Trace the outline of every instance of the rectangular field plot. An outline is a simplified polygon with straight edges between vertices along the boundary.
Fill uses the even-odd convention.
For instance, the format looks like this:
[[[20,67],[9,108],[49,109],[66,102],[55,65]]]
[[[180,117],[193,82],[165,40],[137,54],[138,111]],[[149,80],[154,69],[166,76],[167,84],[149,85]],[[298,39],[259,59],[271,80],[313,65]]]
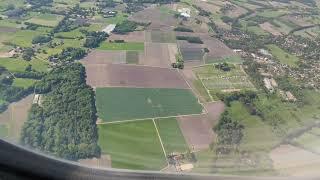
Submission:
[[[126,54],[126,63],[129,64],[138,64],[139,62],[139,52],[137,51],[127,51]]]
[[[188,147],[183,136],[176,118],[166,118],[162,119],[158,119],[155,121],[162,141],[166,152],[168,154],[175,152],[186,152],[188,149]]]
[[[181,53],[184,61],[191,61],[195,60],[202,61],[203,59],[204,52],[203,52],[202,48],[180,48]]]
[[[99,141],[99,146],[101,147],[102,153],[105,153],[111,155],[111,164],[112,168],[136,169],[143,170],[159,170],[166,166],[166,159],[161,147],[161,145],[155,128],[152,120],[147,120],[143,121],[129,122],[125,123],[113,124],[98,125]]]
[[[175,33],[171,31],[165,31],[153,30],[146,33],[147,38],[146,38],[148,42],[159,43],[175,43],[176,41]]]
[[[96,88],[96,102],[98,114],[99,118],[107,122],[126,120],[137,119],[142,119],[156,117],[163,117],[180,115],[193,114],[200,114],[202,111],[202,107],[194,96],[190,90],[184,89],[166,89],[144,88]]]
[[[63,16],[59,15],[51,14],[47,14],[48,13],[44,14],[38,14],[33,17],[27,21],[27,22],[36,24],[44,26],[53,27],[57,25],[58,25],[58,24],[63,18]]]
[[[214,67],[214,65],[208,65],[196,68],[193,69],[197,76],[202,82],[206,89],[210,91],[219,91],[226,92],[235,90],[248,89],[255,89],[253,85],[249,80],[247,75],[246,74],[241,68],[239,65],[234,65],[231,69],[230,71],[224,71]]]
[[[100,46],[96,49],[105,50],[119,50],[136,51],[143,51],[144,49],[144,43],[142,42],[134,42],[118,43],[114,43],[104,42],[100,44]]]

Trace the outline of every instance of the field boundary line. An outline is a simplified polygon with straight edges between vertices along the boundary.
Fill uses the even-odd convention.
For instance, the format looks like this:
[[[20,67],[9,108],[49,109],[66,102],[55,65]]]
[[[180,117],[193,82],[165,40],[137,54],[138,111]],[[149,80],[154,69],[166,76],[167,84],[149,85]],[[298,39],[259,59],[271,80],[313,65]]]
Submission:
[[[170,118],[185,117],[189,116],[204,115],[208,113],[201,113],[199,114],[189,114],[181,115],[169,116],[159,117],[155,117],[143,118],[139,119],[123,120],[118,121],[106,122],[100,122],[96,123],[97,125],[110,124],[116,124],[129,122],[142,121],[150,120],[155,119],[163,119]]]
[[[204,105],[205,104],[201,103],[200,98],[201,97],[192,87],[186,79],[183,73],[184,72],[181,72],[178,68],[177,70],[183,79],[189,87],[193,93],[195,96],[196,94],[197,100],[198,98],[198,103],[202,106],[205,111],[206,115],[208,112],[208,111]]]
[[[213,100],[212,94],[211,96],[209,89],[204,85],[204,84],[201,78],[199,76],[198,78],[203,86],[207,92],[207,93],[209,96],[211,100],[212,102]]]
[[[169,163],[167,159],[167,154],[164,147],[161,137],[159,133],[159,131],[156,124],[154,119],[152,119],[154,126],[156,130],[156,132],[158,136],[162,149],[165,156],[166,161],[169,166]]]
[[[140,89],[138,88],[145,89],[175,89],[188,90],[191,88],[189,87],[182,87],[184,88],[180,87],[148,87],[132,86],[118,86],[107,85],[103,86],[100,86],[102,87],[96,86],[94,87],[97,88],[135,88]]]

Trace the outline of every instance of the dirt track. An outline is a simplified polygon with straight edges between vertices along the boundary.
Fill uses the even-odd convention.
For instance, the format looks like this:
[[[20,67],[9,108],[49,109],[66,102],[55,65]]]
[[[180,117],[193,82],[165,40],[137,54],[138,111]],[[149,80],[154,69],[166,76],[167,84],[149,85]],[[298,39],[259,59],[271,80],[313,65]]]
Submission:
[[[175,69],[171,69],[154,67],[139,66],[131,65],[104,64],[97,64],[95,65],[86,65],[87,79],[87,83],[93,87],[130,87],[153,88],[175,88],[188,89],[188,86],[181,76]]]

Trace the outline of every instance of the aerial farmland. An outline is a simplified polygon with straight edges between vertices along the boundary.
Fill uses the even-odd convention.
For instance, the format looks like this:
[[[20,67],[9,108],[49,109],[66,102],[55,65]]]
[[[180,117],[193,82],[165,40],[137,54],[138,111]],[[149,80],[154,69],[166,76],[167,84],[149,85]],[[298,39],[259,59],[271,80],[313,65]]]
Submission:
[[[267,176],[307,176],[317,174],[320,166],[319,146],[320,94],[320,65],[319,1],[313,0],[272,1],[250,0],[125,0],[11,0],[1,0],[0,8],[0,137],[58,158],[74,161],[86,166],[136,170],[150,170],[164,172]]]

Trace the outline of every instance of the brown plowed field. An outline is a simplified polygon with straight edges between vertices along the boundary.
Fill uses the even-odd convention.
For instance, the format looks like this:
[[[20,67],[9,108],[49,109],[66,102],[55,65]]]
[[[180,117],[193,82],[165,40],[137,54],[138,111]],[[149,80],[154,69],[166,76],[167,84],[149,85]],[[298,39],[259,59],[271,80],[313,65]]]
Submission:
[[[170,54],[168,44],[160,43],[145,43],[145,53],[140,55],[140,60],[139,64],[150,66],[161,67],[170,67],[171,62],[170,61]]]
[[[97,50],[93,50],[82,60],[81,61],[84,65],[97,64],[111,64],[109,63],[118,64],[125,64],[126,62],[126,52],[124,51],[109,51]]]
[[[175,88],[188,89],[188,86],[179,73],[174,69],[141,66],[131,65],[102,64],[92,64],[86,66],[87,80],[87,84],[93,87],[129,87],[152,88]]]
[[[267,22],[264,23],[259,25],[261,29],[262,29],[276,36],[282,35],[282,33],[275,28],[277,27],[274,27],[271,23]]]
[[[208,119],[206,115],[192,115],[194,116],[189,116],[177,117],[177,118],[180,128],[187,143],[192,150],[201,150],[209,148],[209,145],[213,142],[215,138],[215,134],[213,133],[212,128]]]
[[[220,115],[224,112],[225,106],[223,102],[219,101],[215,102],[207,103],[204,105],[206,109],[208,112],[208,117],[210,121],[209,121],[211,125],[212,128],[215,124],[215,123],[219,121]]]
[[[220,58],[229,57],[235,55],[236,55],[232,50],[223,43],[217,39],[210,37],[206,37],[208,38],[202,38],[203,41],[206,46],[209,49],[208,58],[214,59],[212,58]]]
[[[126,42],[144,42],[145,40],[145,31],[135,31],[133,32],[129,32],[129,33],[124,35],[116,34],[110,34],[112,35],[108,38],[108,42],[110,40],[114,41],[115,40],[124,40]]]

